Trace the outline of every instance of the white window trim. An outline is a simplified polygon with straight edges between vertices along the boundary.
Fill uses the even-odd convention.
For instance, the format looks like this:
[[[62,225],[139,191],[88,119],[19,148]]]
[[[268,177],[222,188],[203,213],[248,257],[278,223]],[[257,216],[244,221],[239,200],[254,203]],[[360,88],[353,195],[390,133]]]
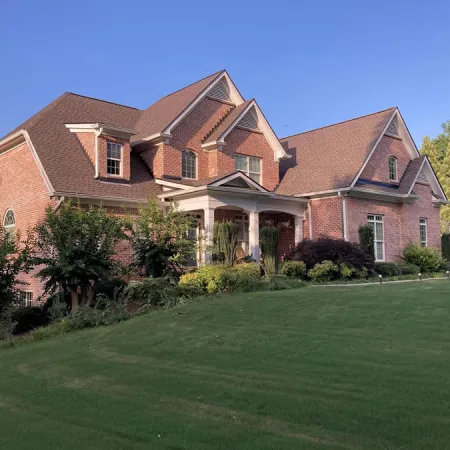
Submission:
[[[183,149],[181,153],[181,175],[182,179],[193,180],[197,180],[198,178],[198,157],[197,153],[190,149]],[[191,153],[194,155],[195,159],[195,177],[189,177],[183,176],[183,154],[185,153]]]
[[[263,162],[262,158],[236,153],[235,156],[235,170],[239,170],[244,173],[255,182],[261,185],[263,185]],[[238,156],[243,157],[247,159],[247,170],[245,171],[241,169],[236,169],[236,156]],[[252,158],[256,159],[260,161],[260,172],[258,173],[259,172],[250,171],[250,158]],[[260,179],[259,182],[254,180],[251,178],[251,174],[259,175]]]
[[[425,247],[428,247],[428,236],[427,223],[427,219],[425,218],[420,218],[419,221],[419,236],[420,244]],[[422,241],[421,228],[423,224],[425,228],[425,241]],[[423,223],[421,222],[424,221]]]
[[[123,177],[123,145],[115,142],[108,141],[107,144],[107,152],[108,150],[108,145],[115,145],[120,146],[120,159],[114,158],[108,158],[107,154],[106,156],[106,173],[108,177]],[[108,173],[108,160],[119,161],[120,165],[120,168],[119,175],[115,174],[112,174]]]
[[[375,261],[378,262],[384,262],[386,258],[385,245],[385,233],[384,220],[384,216],[380,214],[376,214],[371,213],[367,214],[367,222],[373,224],[374,236],[374,245]],[[383,240],[381,241],[377,239],[376,239],[375,235],[376,223],[381,223],[382,227],[383,236]],[[376,251],[376,244],[381,242],[382,243],[383,253],[383,259],[377,258]],[[369,220],[368,216],[373,216],[374,218],[373,220]],[[376,217],[381,217],[381,220],[376,220]]]
[[[388,163],[389,181],[392,182],[398,182],[398,161],[396,157],[394,156],[390,156],[388,159]],[[391,169],[390,164],[391,166],[391,161],[394,161],[395,165],[394,167],[395,171],[395,178],[392,179],[391,176]]]
[[[28,306],[32,305],[33,301],[33,291],[29,290],[20,290],[19,293],[21,303],[23,301],[24,306]],[[27,297],[32,297],[30,298]],[[23,295],[23,299],[22,297]]]

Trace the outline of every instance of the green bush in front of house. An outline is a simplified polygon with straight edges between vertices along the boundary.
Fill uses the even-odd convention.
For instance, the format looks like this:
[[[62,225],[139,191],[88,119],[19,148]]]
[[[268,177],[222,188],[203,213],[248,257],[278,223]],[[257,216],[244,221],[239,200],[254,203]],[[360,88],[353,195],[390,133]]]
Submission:
[[[438,271],[442,263],[442,258],[438,249],[433,248],[429,247],[423,247],[419,244],[415,244],[411,243],[404,248],[402,259],[406,262],[418,266],[422,272],[429,273]]]
[[[194,272],[184,274],[180,279],[180,285],[195,287],[204,293],[213,294],[226,291],[249,291],[257,289],[262,286],[259,268],[256,264],[250,263],[244,263],[230,267],[223,265],[209,265],[201,267]]]
[[[281,275],[284,275],[290,278],[306,279],[307,275],[307,271],[306,264],[302,261],[285,261],[282,265],[280,272]]]
[[[334,280],[339,279],[340,273],[339,269],[339,265],[334,263],[330,260],[326,260],[321,263],[315,264],[313,268],[308,271],[308,275],[311,280],[315,282],[322,282]]]

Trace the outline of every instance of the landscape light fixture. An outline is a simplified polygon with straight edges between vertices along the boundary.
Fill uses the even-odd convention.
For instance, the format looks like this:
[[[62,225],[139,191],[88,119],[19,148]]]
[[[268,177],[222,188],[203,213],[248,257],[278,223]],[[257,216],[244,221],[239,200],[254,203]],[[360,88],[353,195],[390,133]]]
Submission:
[[[380,273],[379,278],[380,284],[382,284],[382,278],[383,278],[381,274]]]

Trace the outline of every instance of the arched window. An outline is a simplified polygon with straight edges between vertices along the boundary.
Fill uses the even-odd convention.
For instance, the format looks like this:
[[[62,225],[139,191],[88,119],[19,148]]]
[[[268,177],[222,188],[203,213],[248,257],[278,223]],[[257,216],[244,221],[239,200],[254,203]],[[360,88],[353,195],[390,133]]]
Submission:
[[[389,180],[392,181],[398,181],[397,172],[397,160],[395,157],[391,156],[390,158],[389,156]]]
[[[189,150],[182,150],[182,177],[185,178],[196,179],[197,175],[197,160],[196,155],[193,151]]]
[[[13,239],[15,238],[15,218],[14,213],[12,209],[8,209],[5,214],[3,222],[3,225],[7,234]]]

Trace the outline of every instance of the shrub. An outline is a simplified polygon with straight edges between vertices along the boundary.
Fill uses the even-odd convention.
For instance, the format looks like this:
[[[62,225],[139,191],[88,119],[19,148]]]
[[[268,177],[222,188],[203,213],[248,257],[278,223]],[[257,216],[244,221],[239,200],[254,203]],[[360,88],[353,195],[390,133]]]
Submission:
[[[417,265],[405,263],[401,263],[397,265],[399,270],[402,275],[417,275],[420,271],[420,267],[417,266]]]
[[[238,229],[236,225],[230,221],[223,222],[215,222],[213,229],[213,259],[228,266],[232,266],[236,258],[236,252],[238,244]]]
[[[331,261],[330,260],[326,260],[321,263],[317,263],[313,268],[308,271],[308,275],[313,281],[317,282],[321,282],[333,280],[339,278],[339,266]]]
[[[391,262],[377,262],[375,265],[375,272],[380,275],[384,277],[395,276],[401,275],[402,273],[397,263]]]
[[[175,279],[168,277],[160,278],[147,278],[140,282],[133,282],[127,287],[124,293],[127,302],[131,302],[136,307],[150,306],[151,307],[169,307],[188,299],[192,298],[202,293],[201,289],[194,284],[188,285],[178,284]]]
[[[307,240],[300,242],[287,258],[289,260],[304,261],[308,269],[312,268],[317,264],[327,260],[331,261],[335,264],[339,264],[344,263],[358,270],[366,267],[370,273],[374,268],[374,262],[371,256],[361,250],[358,244],[348,242],[343,240],[324,237],[316,240]]]
[[[361,225],[358,230],[360,245],[361,250],[370,255],[373,261],[375,259],[374,254],[374,235],[372,227],[368,225]]]
[[[437,249],[428,247],[423,247],[419,244],[410,244],[406,246],[403,252],[403,260],[408,263],[417,265],[422,272],[433,272],[438,271],[442,261],[441,255]]]
[[[214,294],[223,291],[247,291],[256,289],[261,286],[259,268],[256,264],[250,263],[246,263],[236,265],[232,267],[228,267],[224,265],[209,265],[201,267],[196,271],[183,275],[180,280],[180,285],[185,286],[189,286],[198,289],[203,293]]]
[[[280,231],[279,227],[271,226],[261,228],[260,233],[260,245],[263,258],[263,264],[265,275],[269,278],[273,277],[277,273],[278,269],[278,248]]]
[[[306,264],[302,261],[287,261],[283,263],[281,268],[280,273],[290,278],[294,278],[305,279],[307,274]]]
[[[339,266],[339,274],[341,279],[351,279],[355,277],[357,272],[357,269],[342,262]]]
[[[368,275],[369,275],[368,271],[366,267],[362,267],[361,269],[355,269],[355,278],[360,279],[367,279]]]
[[[442,253],[443,257],[447,260],[450,260],[450,233],[443,233],[441,237],[441,241]]]
[[[23,334],[33,329],[46,325],[50,322],[50,317],[42,307],[36,306],[29,306],[18,308],[12,311],[11,316],[11,320],[16,323],[14,334]]]
[[[102,280],[96,283],[94,287],[94,297],[101,296],[105,296],[109,298],[113,298],[115,294],[123,292],[127,285],[127,283],[121,278],[114,278],[110,280]]]

